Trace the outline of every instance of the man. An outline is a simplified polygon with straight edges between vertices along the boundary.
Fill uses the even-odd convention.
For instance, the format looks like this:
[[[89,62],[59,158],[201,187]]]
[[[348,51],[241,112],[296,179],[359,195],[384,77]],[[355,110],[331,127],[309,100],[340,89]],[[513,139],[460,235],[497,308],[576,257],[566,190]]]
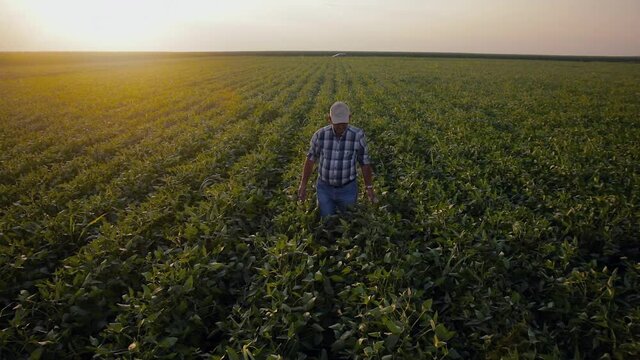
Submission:
[[[298,199],[304,201],[306,197],[306,186],[314,165],[317,161],[318,165],[317,197],[321,218],[334,214],[338,211],[343,211],[349,206],[355,204],[357,199],[356,162],[360,164],[364,180],[367,195],[370,201],[375,202],[376,198],[373,189],[371,160],[368,154],[364,130],[348,125],[351,115],[348,106],[343,102],[335,102],[331,107],[327,119],[330,125],[324,127],[315,132],[311,139],[310,146],[303,169],[302,178],[298,190]]]

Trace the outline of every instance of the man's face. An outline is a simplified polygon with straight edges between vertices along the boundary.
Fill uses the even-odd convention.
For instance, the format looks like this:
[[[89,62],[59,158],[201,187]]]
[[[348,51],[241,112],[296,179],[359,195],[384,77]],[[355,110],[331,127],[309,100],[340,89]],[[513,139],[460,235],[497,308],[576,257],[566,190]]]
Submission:
[[[348,126],[348,124],[347,123],[343,123],[335,124],[332,123],[332,126],[335,133],[338,137],[341,137],[346,130]]]
[[[348,123],[342,123],[334,124],[332,121],[330,116],[327,116],[327,121],[331,124],[336,136],[341,137],[346,130],[348,126]],[[351,116],[349,116],[350,120]]]

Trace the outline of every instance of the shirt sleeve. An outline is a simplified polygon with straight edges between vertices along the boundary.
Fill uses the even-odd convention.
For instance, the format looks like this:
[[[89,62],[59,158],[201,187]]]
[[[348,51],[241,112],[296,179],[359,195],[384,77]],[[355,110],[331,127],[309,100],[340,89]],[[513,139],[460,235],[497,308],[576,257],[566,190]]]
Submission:
[[[320,155],[320,147],[318,143],[318,134],[316,131],[312,137],[310,142],[310,146],[307,155],[307,159],[308,159],[315,162],[319,159]]]
[[[372,161],[368,153],[368,148],[366,142],[364,131],[361,131],[358,137],[357,156],[357,160],[360,165],[367,165],[372,163]]]

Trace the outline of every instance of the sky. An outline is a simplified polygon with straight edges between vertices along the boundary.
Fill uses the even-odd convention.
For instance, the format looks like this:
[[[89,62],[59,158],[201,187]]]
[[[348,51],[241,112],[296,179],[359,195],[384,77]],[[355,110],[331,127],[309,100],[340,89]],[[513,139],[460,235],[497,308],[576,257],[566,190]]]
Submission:
[[[325,0],[32,0],[0,0],[0,51],[276,51],[280,50],[319,51],[385,51],[577,55],[640,56],[640,0]]]

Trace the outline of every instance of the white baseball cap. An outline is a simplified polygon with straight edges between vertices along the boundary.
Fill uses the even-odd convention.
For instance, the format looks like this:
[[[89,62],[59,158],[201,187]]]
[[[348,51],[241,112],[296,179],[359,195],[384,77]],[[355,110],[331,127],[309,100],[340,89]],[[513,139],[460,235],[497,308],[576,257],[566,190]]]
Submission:
[[[349,121],[350,111],[348,106],[344,102],[338,101],[333,104],[330,109],[330,115],[332,123],[336,124],[341,123],[348,123]]]

